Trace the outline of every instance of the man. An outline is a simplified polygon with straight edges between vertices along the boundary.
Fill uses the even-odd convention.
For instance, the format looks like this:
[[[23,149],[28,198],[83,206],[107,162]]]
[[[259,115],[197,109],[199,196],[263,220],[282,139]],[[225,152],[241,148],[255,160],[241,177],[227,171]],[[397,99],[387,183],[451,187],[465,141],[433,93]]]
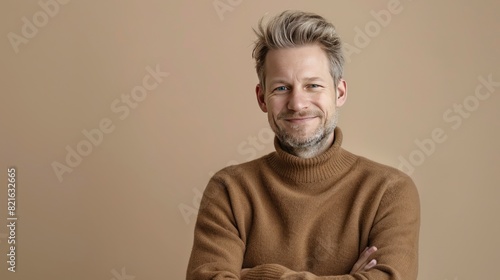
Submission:
[[[266,27],[260,21],[253,55],[259,80],[256,90],[256,97],[261,110],[267,114],[269,123],[276,135],[274,144],[276,151],[253,161],[225,168],[213,176],[208,184],[203,196],[195,229],[194,243],[187,271],[187,279],[397,279],[412,280],[417,278],[418,258],[418,240],[420,220],[419,198],[416,187],[410,178],[398,170],[350,153],[342,148],[342,132],[337,126],[338,108],[345,103],[347,91],[346,82],[342,79],[343,59],[341,43],[333,25],[318,15],[295,11],[286,11],[270,20]]]

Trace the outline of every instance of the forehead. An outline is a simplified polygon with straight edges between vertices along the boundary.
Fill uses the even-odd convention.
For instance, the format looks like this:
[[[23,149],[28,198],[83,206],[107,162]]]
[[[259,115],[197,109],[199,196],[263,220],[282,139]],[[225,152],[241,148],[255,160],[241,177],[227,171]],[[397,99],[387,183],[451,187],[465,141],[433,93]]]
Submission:
[[[307,45],[303,46],[283,49],[273,49],[268,52],[264,66],[266,71],[266,80],[277,78],[282,79],[308,79],[312,77],[320,77],[324,79],[330,78],[329,60],[324,50],[323,51],[319,45]]]

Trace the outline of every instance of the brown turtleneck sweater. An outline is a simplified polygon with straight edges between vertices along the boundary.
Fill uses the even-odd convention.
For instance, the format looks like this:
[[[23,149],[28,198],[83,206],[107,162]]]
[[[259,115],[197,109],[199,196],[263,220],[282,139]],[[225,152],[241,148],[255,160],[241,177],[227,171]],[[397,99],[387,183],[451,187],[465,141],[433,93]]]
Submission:
[[[187,279],[201,280],[210,279],[240,279],[241,268],[252,268],[243,279],[392,279],[413,280],[417,278],[418,260],[418,241],[420,220],[419,197],[413,181],[406,175],[398,170],[355,155],[341,148],[342,134],[340,129],[336,127],[334,143],[327,151],[317,157],[306,159],[286,153],[275,139],[276,151],[253,161],[225,168],[214,175],[209,182],[203,196],[194,232],[194,242],[187,272]],[[376,246],[379,250],[372,255],[379,263],[368,271],[350,275],[349,272],[366,246]],[[281,278],[286,273],[291,277]]]

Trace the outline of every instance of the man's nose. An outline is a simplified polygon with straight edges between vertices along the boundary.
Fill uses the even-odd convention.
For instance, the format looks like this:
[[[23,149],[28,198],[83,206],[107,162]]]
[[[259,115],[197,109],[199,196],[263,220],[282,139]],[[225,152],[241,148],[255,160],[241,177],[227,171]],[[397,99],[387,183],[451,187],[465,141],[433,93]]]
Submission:
[[[307,94],[303,89],[299,88],[294,88],[290,93],[288,102],[287,107],[290,110],[296,111],[300,111],[308,108],[309,104],[309,98]]]

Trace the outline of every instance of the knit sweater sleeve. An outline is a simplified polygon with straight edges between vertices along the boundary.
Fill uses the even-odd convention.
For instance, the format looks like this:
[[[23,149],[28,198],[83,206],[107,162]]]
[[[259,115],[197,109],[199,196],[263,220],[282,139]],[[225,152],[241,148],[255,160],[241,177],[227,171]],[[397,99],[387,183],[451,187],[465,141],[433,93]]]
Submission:
[[[235,220],[231,206],[229,194],[223,183],[215,177],[210,180],[204,192],[200,203],[200,207],[195,227],[194,236],[194,242],[188,266],[186,279],[200,280],[209,279],[240,279],[240,276],[245,246],[239,235]]]
[[[369,237],[370,245],[377,246],[378,250],[371,256],[377,260],[378,264],[368,271],[353,274],[324,276],[317,276],[307,271],[294,271],[277,264],[265,264],[257,266],[250,270],[243,279],[248,280],[261,279],[304,280],[417,280],[418,262],[418,240],[420,224],[420,205],[418,192],[412,180],[405,174],[396,179],[392,180],[383,195],[376,213]]]

